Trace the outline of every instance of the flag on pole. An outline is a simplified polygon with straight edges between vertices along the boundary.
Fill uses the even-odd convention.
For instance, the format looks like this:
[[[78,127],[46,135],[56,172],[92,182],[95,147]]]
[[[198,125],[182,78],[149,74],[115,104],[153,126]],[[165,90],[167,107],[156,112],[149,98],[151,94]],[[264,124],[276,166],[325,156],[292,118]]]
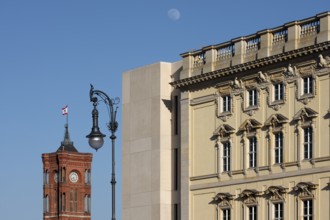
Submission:
[[[68,115],[68,107],[66,104],[66,106],[62,108],[62,115]]]

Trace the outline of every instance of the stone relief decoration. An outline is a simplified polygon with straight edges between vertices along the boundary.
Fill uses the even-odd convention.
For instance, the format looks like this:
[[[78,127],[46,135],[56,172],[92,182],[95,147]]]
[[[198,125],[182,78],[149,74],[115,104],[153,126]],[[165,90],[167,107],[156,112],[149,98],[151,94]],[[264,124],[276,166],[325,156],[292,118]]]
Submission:
[[[258,203],[257,201],[257,197],[261,195],[261,192],[258,191],[253,189],[247,189],[245,190],[241,193],[239,195],[239,199],[242,200],[245,205],[254,205]]]
[[[272,127],[272,130],[275,132],[277,132],[283,129],[283,124],[288,122],[288,118],[287,118],[281,114],[272,114],[265,122],[265,126]]]
[[[314,65],[310,65],[308,66],[307,66],[299,68],[298,72],[301,77],[305,77],[311,75],[314,77],[312,78],[316,78],[315,74],[316,74],[315,70],[315,66]]]
[[[271,186],[266,190],[265,189],[264,193],[266,197],[267,198],[272,201],[284,201],[287,189],[281,186]]]
[[[319,57],[319,61],[318,66],[322,68],[329,68],[330,66],[330,58],[329,56],[323,57],[323,55],[321,54],[317,57]]]
[[[221,124],[213,133],[214,136],[219,136],[219,138],[223,141],[228,141],[224,139],[229,139],[231,134],[233,134],[235,131],[236,130],[229,125],[227,124]]]
[[[260,71],[258,73],[258,79],[260,82],[261,83],[265,83],[269,82],[269,78],[267,74],[268,73],[262,73],[264,72]]]
[[[310,182],[300,182],[295,186],[293,187],[293,191],[295,191],[300,198],[314,198],[314,190],[316,190],[317,185]]]
[[[301,109],[294,115],[293,120],[296,121],[301,121],[303,124],[309,122],[311,123],[312,119],[316,117],[317,117],[318,113],[312,109],[307,107],[304,107]]]
[[[213,199],[214,203],[218,204],[218,207],[223,208],[231,208],[231,203],[233,199],[233,195],[232,195],[228,193],[218,193]]]
[[[234,90],[238,90],[243,89],[244,85],[241,79],[238,79],[236,76],[235,78],[230,84],[233,89]]]
[[[287,78],[291,78],[297,76],[297,70],[296,66],[293,66],[292,68],[292,64],[289,64],[287,68],[284,68],[284,73]]]
[[[254,119],[249,119],[245,120],[239,128],[239,131],[243,131],[244,133],[244,131],[248,133],[254,132],[258,129],[262,127],[262,124],[256,120]]]

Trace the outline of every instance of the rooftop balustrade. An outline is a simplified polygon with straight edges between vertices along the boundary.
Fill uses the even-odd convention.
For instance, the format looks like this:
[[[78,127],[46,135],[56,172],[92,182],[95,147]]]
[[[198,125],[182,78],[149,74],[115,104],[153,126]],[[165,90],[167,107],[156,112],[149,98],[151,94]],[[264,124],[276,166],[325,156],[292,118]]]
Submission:
[[[181,54],[183,61],[183,70],[180,78],[182,79],[213,71],[245,63],[259,59],[310,46],[325,42],[330,41],[330,12],[324,12],[312,17],[297,21],[290,22],[275,28],[263,30],[251,35],[235,38],[229,41],[215,45],[206,46],[198,50],[188,52]]]

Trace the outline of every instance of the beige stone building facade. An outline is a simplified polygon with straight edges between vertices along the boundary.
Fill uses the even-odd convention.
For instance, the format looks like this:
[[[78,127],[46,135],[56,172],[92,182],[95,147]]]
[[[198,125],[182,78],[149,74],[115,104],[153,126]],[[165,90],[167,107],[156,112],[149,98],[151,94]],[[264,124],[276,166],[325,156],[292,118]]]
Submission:
[[[175,63],[158,63],[123,73],[123,220],[252,220],[261,219],[284,220],[319,220],[330,219],[330,15],[328,11],[303,20],[291,22],[275,28],[260,31],[249,36],[239,37],[223,43],[202,48],[198,50],[181,54],[182,60]]]

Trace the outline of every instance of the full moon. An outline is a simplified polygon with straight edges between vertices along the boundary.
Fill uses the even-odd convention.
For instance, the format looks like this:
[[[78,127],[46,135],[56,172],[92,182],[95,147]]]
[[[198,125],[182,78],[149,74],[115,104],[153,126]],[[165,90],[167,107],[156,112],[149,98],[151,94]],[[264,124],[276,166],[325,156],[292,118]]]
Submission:
[[[180,11],[177,9],[173,8],[173,9],[168,10],[168,16],[171,20],[175,21],[180,19]]]

